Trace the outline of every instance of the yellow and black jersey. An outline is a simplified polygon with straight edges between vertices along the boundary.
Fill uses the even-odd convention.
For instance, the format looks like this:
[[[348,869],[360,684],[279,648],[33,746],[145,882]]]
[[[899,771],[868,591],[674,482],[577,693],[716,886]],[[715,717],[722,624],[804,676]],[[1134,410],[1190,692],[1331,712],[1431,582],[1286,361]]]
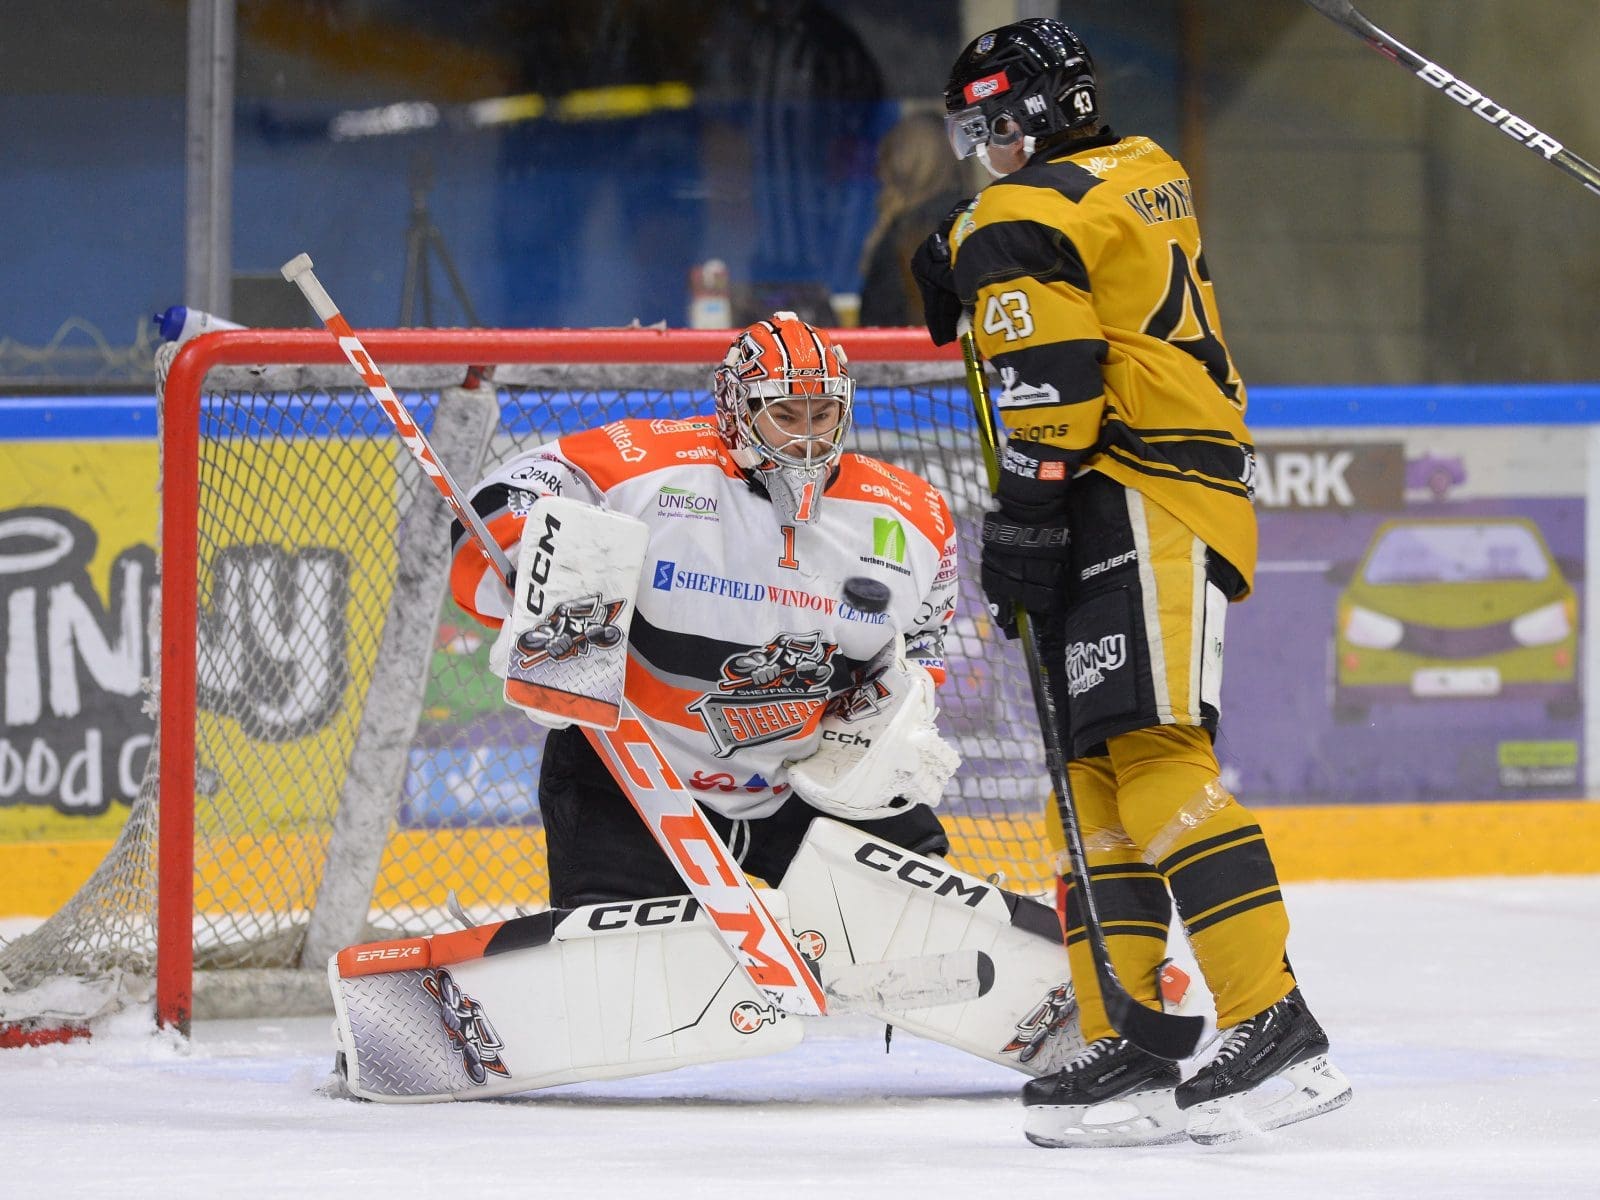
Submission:
[[[1038,154],[1022,168],[987,187],[951,234],[957,291],[973,312],[977,347],[1000,373],[999,416],[1010,438],[1068,450],[1070,461],[1101,472],[1163,506],[1241,573],[1248,592],[1256,564],[1256,525],[1251,500],[1254,457],[1245,420],[1246,392],[1224,343],[1193,206],[1192,186],[1182,165],[1145,137],[1105,138],[1084,147]]]

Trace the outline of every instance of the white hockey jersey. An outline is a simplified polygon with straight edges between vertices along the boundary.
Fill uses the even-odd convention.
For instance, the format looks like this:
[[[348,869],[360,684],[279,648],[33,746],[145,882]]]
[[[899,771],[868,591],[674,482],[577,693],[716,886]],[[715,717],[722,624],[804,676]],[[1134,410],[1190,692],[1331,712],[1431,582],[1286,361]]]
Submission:
[[[958,594],[956,528],[944,495],[914,474],[858,454],[843,454],[814,523],[787,526],[731,459],[710,417],[686,420],[621,420],[549,443],[507,460],[475,488],[471,503],[514,561],[528,509],[536,495],[553,494],[596,504],[643,520],[651,538],[630,632],[626,693],[674,769],[707,807],[737,820],[771,815],[790,790],[785,762],[806,757],[818,747],[826,702],[856,687],[862,668],[897,633],[905,633],[908,653],[943,683],[945,638]],[[483,624],[497,629],[508,613],[505,590],[457,525],[451,588],[458,603]],[[840,601],[843,582],[861,575],[888,585],[891,601],[884,613],[863,613]]]

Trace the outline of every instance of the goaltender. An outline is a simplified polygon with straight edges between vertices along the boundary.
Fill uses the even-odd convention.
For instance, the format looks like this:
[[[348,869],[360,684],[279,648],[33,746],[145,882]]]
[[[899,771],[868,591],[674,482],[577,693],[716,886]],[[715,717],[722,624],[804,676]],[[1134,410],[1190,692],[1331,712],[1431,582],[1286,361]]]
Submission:
[[[1058,918],[1049,907],[944,864],[949,842],[935,809],[959,760],[935,729],[934,689],[944,678],[944,642],[957,597],[957,535],[946,498],[913,473],[845,449],[856,389],[842,346],[791,313],[780,312],[739,332],[713,376],[713,417],[619,420],[552,441],[506,460],[475,488],[471,503],[490,534],[520,566],[515,601],[457,523],[451,587],[458,604],[498,633],[491,662],[508,679],[506,698],[548,727],[539,785],[554,905],[548,912],[429,939],[430,970],[390,969],[387,949],[344,951],[335,988],[349,1089],[374,1100],[472,1098],[783,1050],[802,1034],[736,966],[684,882],[689,871],[662,851],[629,799],[642,782],[595,749],[605,723],[587,717],[620,695],[662,766],[689,790],[743,872],[776,888],[762,903],[788,925],[826,992],[894,1024],[1037,1077],[1079,1048]],[[552,588],[564,572],[628,585],[542,599],[530,624],[529,588]],[[563,558],[574,525],[598,531]],[[441,1053],[440,1014],[454,1050]]]

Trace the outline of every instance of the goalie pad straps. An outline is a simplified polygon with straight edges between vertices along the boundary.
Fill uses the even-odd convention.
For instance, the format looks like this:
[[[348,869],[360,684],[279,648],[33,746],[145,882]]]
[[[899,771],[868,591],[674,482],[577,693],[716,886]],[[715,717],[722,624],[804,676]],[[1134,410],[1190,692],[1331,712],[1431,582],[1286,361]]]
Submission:
[[[798,1044],[804,1029],[756,990],[733,962],[694,898],[686,895],[551,911],[432,937],[352,946],[329,959],[328,971],[336,1008],[335,1031],[350,1093],[374,1101],[411,1102],[485,1098],[582,1081],[642,1075],[699,1063],[769,1054]],[[767,908],[783,913],[782,894],[765,891]]]
[[[864,964],[955,960],[973,952],[992,963],[992,977],[979,989],[956,988],[942,1003],[927,995],[913,997],[913,1004],[873,1004],[868,996],[851,1005],[900,1028],[1035,1076],[1055,1071],[1082,1046],[1059,920],[1052,908],[951,868],[941,860],[912,853],[825,818],[815,819],[780,885],[789,903],[790,924],[803,951],[818,967],[826,989],[860,974]]]
[[[498,668],[504,654],[505,699],[540,723],[559,727],[572,723],[608,730],[618,726],[627,659],[627,636],[648,540],[648,528],[638,519],[563,497],[540,495],[529,510],[520,547],[511,610],[491,661]]]

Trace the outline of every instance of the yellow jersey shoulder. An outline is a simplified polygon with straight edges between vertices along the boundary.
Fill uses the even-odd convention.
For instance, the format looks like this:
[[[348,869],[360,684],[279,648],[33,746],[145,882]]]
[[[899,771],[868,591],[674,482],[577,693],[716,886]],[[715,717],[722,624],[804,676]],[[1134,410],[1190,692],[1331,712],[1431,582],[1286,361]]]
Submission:
[[[956,247],[978,228],[1003,221],[1033,220],[1059,227],[1099,221],[1109,217],[1151,224],[1194,215],[1192,189],[1182,164],[1149,138],[1135,135],[1109,145],[1032,160],[1020,170],[987,186],[952,230],[952,245]]]

